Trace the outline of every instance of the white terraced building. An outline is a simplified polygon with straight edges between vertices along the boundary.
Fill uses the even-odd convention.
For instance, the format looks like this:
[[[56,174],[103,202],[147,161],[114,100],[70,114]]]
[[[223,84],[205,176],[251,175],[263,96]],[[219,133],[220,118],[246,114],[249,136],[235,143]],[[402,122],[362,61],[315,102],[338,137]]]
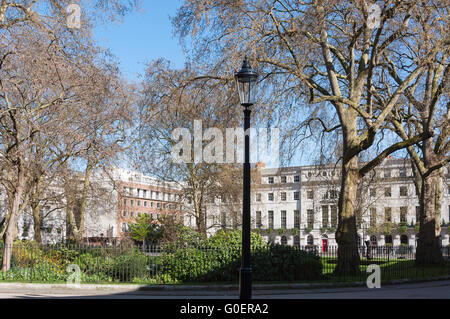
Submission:
[[[340,184],[340,166],[330,165],[315,165],[311,166],[286,167],[277,169],[258,167],[261,181],[252,188],[251,209],[252,229],[260,229],[262,235],[269,241],[282,244],[303,246],[312,245],[326,251],[328,246],[336,246],[335,231],[337,226],[338,214],[337,204]],[[419,204],[412,176],[412,172],[409,161],[388,158],[365,178],[358,195],[357,222],[359,244],[364,245],[363,241],[370,240],[373,245],[382,246],[389,243],[395,246],[406,245],[416,248],[417,238],[416,224]],[[207,205],[207,223],[210,235],[222,228],[241,228],[240,221],[226,213],[230,211],[230,204],[216,201]],[[444,174],[440,223],[441,223],[441,243],[444,247],[449,245],[450,181],[449,167],[443,167]],[[237,216],[241,216],[241,205],[232,204],[231,211],[238,212]]]

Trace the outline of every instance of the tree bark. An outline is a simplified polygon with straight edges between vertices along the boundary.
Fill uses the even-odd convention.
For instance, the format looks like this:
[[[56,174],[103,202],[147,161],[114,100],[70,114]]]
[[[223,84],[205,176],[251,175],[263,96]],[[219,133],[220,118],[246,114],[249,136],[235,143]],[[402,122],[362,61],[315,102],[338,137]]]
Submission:
[[[34,231],[34,239],[38,244],[42,244],[41,227],[41,220],[40,211],[41,205],[40,207],[39,203],[34,203],[32,204],[32,208],[34,227],[33,225]]]
[[[345,161],[345,151],[344,153],[344,159],[342,167],[342,175],[341,188],[338,205],[339,209],[339,221],[337,230],[335,236],[338,246],[338,259],[336,267],[334,271],[335,275],[356,275],[360,273],[359,264],[360,260],[358,250],[356,233],[356,217],[355,213],[357,204],[356,200],[357,196],[358,185],[360,180],[359,174],[358,159],[356,155]]]
[[[33,216],[33,220],[34,236],[35,241],[39,244],[42,244],[41,227],[42,219],[41,221],[42,217],[40,214],[41,205],[40,204],[40,199],[41,191],[40,193],[41,187],[41,185],[40,178],[36,185],[34,193],[32,193],[31,206]]]
[[[440,174],[440,170],[436,170],[427,176],[422,177],[422,191],[420,195],[420,225],[418,245],[417,247],[415,263],[417,266],[430,265],[436,265],[443,264],[444,262],[440,246],[439,238],[441,230],[440,227],[440,212],[442,196],[442,180]]]
[[[11,197],[12,201],[10,207],[11,211],[4,235],[4,242],[2,264],[1,271],[8,271],[11,266],[11,261],[13,245],[15,239],[17,234],[17,223],[18,217],[20,213],[22,200],[26,201],[23,197],[25,190],[25,177],[24,173],[20,169],[18,176],[18,183]]]

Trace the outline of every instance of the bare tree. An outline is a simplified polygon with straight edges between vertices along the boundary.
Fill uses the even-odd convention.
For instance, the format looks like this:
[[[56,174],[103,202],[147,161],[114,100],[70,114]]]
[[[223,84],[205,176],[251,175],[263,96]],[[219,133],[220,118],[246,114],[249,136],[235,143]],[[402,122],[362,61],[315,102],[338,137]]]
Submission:
[[[309,102],[313,104],[325,102],[337,115],[340,124],[335,128],[341,130],[343,148],[341,192],[339,199],[339,225],[335,235],[339,246],[339,256],[335,273],[359,273],[359,257],[356,244],[355,209],[358,185],[361,178],[391,153],[414,144],[427,137],[430,132],[424,132],[408,139],[388,146],[363,166],[358,160],[358,155],[372,146],[385,122],[407,87],[414,82],[425,67],[425,63],[418,64],[407,73],[402,73],[394,85],[387,80],[391,75],[381,72],[381,67],[394,49],[398,52],[408,45],[406,40],[412,37],[423,39],[423,32],[417,28],[424,7],[432,8],[435,16],[442,17],[438,2],[429,1],[425,3],[419,2],[385,1],[378,3],[380,15],[374,18],[369,11],[369,1],[331,1],[241,1],[237,2],[221,1],[191,1],[187,0],[173,20],[181,37],[193,39],[192,54],[194,58],[209,64],[227,67],[241,59],[240,52],[249,52],[258,66],[269,89],[267,95],[273,92],[276,101],[282,95],[285,101],[293,101],[294,96],[309,95]],[[375,99],[376,91],[382,89],[390,93],[381,100]]]
[[[416,146],[411,146],[407,148],[412,164],[416,189],[419,196],[420,210],[420,227],[416,258],[416,264],[420,265],[431,264],[439,264],[444,262],[439,244],[442,191],[443,167],[450,162],[450,148],[449,131],[450,115],[449,86],[448,82],[450,73],[449,16],[450,6],[444,2],[436,5],[440,12],[439,16],[433,7],[423,7],[421,14],[417,16],[417,28],[421,30],[422,37],[418,39],[410,39],[405,50],[396,52],[390,57],[385,58],[385,67],[395,83],[400,83],[399,76],[417,65],[424,64],[419,76],[404,92],[404,103],[408,107],[395,107],[392,111],[392,123],[391,128],[404,141],[410,139],[412,135],[428,132],[430,136]],[[379,99],[384,92],[379,92]]]
[[[139,106],[139,135],[135,145],[135,162],[138,167],[145,172],[166,181],[175,182],[182,190],[182,199],[186,201],[191,210],[185,210],[185,214],[194,218],[199,232],[206,235],[207,229],[205,204],[219,196],[226,201],[235,196],[235,190],[240,186],[239,181],[234,178],[227,180],[223,176],[231,177],[234,171],[241,169],[234,164],[221,163],[224,159],[219,159],[219,163],[209,163],[202,160],[194,160],[194,156],[191,152],[195,134],[203,135],[203,129],[215,127],[220,131],[220,136],[210,136],[209,139],[214,139],[223,144],[223,138],[226,127],[235,127],[238,122],[237,117],[240,113],[235,108],[237,98],[227,82],[217,83],[209,83],[206,79],[193,81],[197,76],[196,72],[188,65],[183,70],[172,70],[166,61],[158,60],[148,66],[145,78],[142,84],[142,96]],[[181,151],[190,153],[186,162],[178,163],[173,160],[172,153],[173,148],[179,141],[172,135],[175,130],[185,128],[189,133],[189,137],[185,136],[189,147]],[[194,127],[194,122],[197,118],[201,124],[201,131],[196,133]],[[204,147],[210,142],[202,140],[199,153],[203,154]],[[223,156],[222,153],[216,156]]]

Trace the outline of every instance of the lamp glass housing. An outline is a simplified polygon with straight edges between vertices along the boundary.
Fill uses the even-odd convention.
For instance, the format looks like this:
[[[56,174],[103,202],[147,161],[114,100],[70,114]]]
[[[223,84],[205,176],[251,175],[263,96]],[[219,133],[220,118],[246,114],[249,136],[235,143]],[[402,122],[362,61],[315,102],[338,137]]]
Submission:
[[[246,57],[241,69],[241,70],[235,74],[235,80],[239,95],[240,99],[241,105],[245,105],[250,106],[255,102],[254,95],[255,88],[256,82],[258,75],[251,67]]]

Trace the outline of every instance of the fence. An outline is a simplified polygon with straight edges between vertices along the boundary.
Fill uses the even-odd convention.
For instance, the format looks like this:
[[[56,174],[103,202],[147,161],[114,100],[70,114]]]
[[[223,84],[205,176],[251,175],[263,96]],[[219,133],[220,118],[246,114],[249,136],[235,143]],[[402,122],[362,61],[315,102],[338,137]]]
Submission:
[[[103,283],[114,282],[152,284],[169,284],[189,282],[238,282],[241,252],[239,247],[126,247],[98,247],[53,245],[55,246],[42,246],[27,242],[15,243],[12,249],[11,269],[5,272],[0,272],[0,280],[7,281],[42,282],[63,282],[79,278],[80,283]],[[254,282],[332,282],[365,281],[369,275],[366,271],[369,265],[375,264],[380,267],[382,281],[397,279],[421,279],[442,276],[450,276],[450,246],[442,249],[443,257],[448,261],[443,265],[428,267],[415,267],[415,251],[410,247],[359,247],[358,252],[359,265],[352,269],[347,269],[336,274],[335,270],[338,262],[338,248],[331,246],[325,250],[316,246],[295,247],[276,245],[252,248],[251,256],[252,264],[252,277]],[[340,254],[345,254],[345,249],[341,248]]]

